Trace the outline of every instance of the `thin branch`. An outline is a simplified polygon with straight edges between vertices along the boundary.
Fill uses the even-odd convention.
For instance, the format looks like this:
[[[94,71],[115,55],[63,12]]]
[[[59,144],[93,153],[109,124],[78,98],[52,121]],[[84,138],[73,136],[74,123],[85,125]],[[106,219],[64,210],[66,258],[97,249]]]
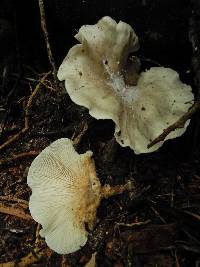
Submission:
[[[148,219],[148,220],[140,222],[126,223],[118,223],[118,222],[114,225],[117,226],[122,226],[129,227],[142,226],[150,223],[152,221]]]
[[[179,128],[183,128],[187,120],[191,118],[191,116],[197,112],[199,109],[200,111],[200,101],[196,101],[190,109],[189,109],[187,113],[186,113],[179,119],[173,124],[171,125],[167,128],[163,130],[163,132],[150,143],[148,144],[147,148],[150,148],[156,144],[161,141],[164,141],[167,136],[173,131]]]
[[[44,35],[47,51],[48,56],[50,64],[52,68],[54,79],[56,83],[57,80],[57,71],[55,61],[52,54],[51,46],[49,40],[49,35],[47,29],[46,22],[45,11],[44,4],[43,0],[38,0],[39,2],[40,13],[41,23],[41,27]]]
[[[33,98],[35,97],[39,90],[41,86],[44,82],[45,80],[51,72],[49,72],[44,75],[36,86],[29,98],[28,102],[25,109],[24,127],[23,128],[20,132],[16,134],[7,140],[7,141],[0,145],[0,150],[1,150],[7,146],[11,143],[15,141],[23,134],[28,131],[29,127],[29,114],[30,108],[32,104]]]
[[[18,203],[24,208],[28,208],[28,201],[27,201],[23,199],[16,198],[16,197],[11,195],[8,195],[4,196],[0,196],[0,200],[5,201],[14,202]]]
[[[103,185],[101,189],[101,194],[102,198],[108,198],[113,196],[116,195],[124,193],[126,191],[131,191],[135,190],[135,183],[133,181],[129,180],[128,180],[126,184],[120,185],[111,186],[107,184]]]
[[[0,267],[23,267],[32,266],[32,264],[36,263],[46,254],[47,250],[48,249],[38,249],[37,247],[32,251],[34,252],[31,252],[25,256],[19,259],[19,260],[7,262],[5,263],[0,263]]]
[[[78,127],[79,129],[73,133],[72,137],[71,138],[73,141],[73,143],[75,146],[79,144],[81,141],[85,133],[86,133],[88,129],[88,125],[87,121],[82,121]]]
[[[0,212],[6,214],[15,216],[25,220],[33,220],[31,216],[27,210],[26,212],[26,207],[28,210],[28,206],[24,205],[25,204],[15,203],[11,203],[8,201],[0,201]]]
[[[8,164],[16,160],[26,157],[33,157],[38,155],[39,153],[39,151],[32,151],[31,149],[31,151],[19,153],[20,154],[16,154],[11,157],[7,158],[3,160],[0,160],[0,166]]]

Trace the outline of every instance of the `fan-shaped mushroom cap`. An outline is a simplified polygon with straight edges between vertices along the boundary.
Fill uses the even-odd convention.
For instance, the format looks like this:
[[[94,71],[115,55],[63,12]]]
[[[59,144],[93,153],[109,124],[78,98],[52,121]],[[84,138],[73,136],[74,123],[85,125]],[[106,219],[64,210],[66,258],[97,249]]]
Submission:
[[[31,165],[28,174],[27,181],[32,190],[32,194],[30,198],[29,206],[32,217],[42,225],[41,236],[45,237],[48,246],[58,253],[65,254],[74,252],[81,248],[87,242],[87,232],[85,229],[85,222],[92,228],[96,218],[96,210],[100,201],[100,183],[97,177],[93,160],[91,158],[93,152],[89,151],[80,155],[74,150],[72,142],[69,139],[63,138],[54,142],[48,147],[43,150],[34,160]]]
[[[191,91],[191,87],[182,83],[179,78],[178,74],[172,69],[160,67],[154,67],[147,71],[141,73],[138,79],[138,65],[136,61],[132,62],[128,59],[128,55],[139,48],[138,39],[132,28],[127,24],[123,22],[117,23],[109,17],[104,17],[95,25],[87,25],[81,27],[76,37],[81,43],[71,48],[59,69],[58,74],[58,78],[65,81],[65,86],[71,98],[76,104],[84,106],[88,108],[91,115],[98,119],[112,119],[115,123],[115,137],[121,146],[129,146],[134,150],[136,154],[152,152],[156,150],[161,146],[163,142],[161,142],[147,150],[147,145],[155,138],[162,133],[163,130],[182,116],[191,106],[193,102],[193,95]],[[183,134],[189,122],[185,124],[185,128],[179,129],[169,134],[166,139],[174,138]]]

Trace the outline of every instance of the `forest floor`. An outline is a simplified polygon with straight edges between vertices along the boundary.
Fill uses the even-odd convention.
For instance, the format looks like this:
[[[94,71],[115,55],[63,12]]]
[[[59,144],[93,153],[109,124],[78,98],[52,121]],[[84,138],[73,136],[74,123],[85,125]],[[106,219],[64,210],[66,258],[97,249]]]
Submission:
[[[149,154],[135,155],[131,149],[122,147],[114,140],[114,125],[111,121],[105,120],[97,121],[88,114],[88,110],[73,103],[70,99],[62,84],[56,84],[52,72],[40,73],[30,66],[23,65],[23,76],[12,73],[8,86],[12,89],[10,94],[5,95],[0,98],[0,128],[1,132],[0,143],[0,267],[23,266],[51,266],[74,267],[85,266],[92,256],[98,266],[107,267],[156,267],[177,267],[200,266],[200,162],[199,137],[199,117],[194,116],[186,133],[180,138],[168,141],[157,151]],[[31,191],[27,184],[27,173],[31,163],[38,154],[53,141],[63,137],[72,138],[76,137],[80,139],[77,148],[82,154],[88,150],[93,150],[97,173],[101,183],[110,185],[125,184],[127,180],[131,180],[135,185],[134,190],[102,201],[97,213],[98,220],[94,229],[89,235],[87,244],[78,252],[68,255],[59,255],[48,248],[45,242],[39,235],[40,226],[32,218],[29,212],[28,203]],[[95,265],[90,261],[91,267]]]

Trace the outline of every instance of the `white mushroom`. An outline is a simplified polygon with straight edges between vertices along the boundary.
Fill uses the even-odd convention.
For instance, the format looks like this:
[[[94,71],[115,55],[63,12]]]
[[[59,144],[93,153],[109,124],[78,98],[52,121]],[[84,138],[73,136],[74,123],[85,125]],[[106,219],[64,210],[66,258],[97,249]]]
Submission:
[[[96,223],[96,212],[102,198],[107,198],[114,195],[123,193],[126,190],[130,191],[136,186],[130,181],[123,185],[117,185],[112,187],[108,185],[101,186],[100,182],[96,174],[95,165],[93,159],[91,158],[93,153],[90,151],[80,155],[75,151],[72,141],[66,138],[62,138],[54,142],[46,148],[35,158],[30,167],[28,173],[27,182],[32,190],[32,194],[29,203],[29,208],[33,219],[42,225],[42,229],[39,234],[44,237],[49,247],[58,253],[62,254],[66,254],[74,252],[80,249],[87,241],[88,233],[85,228],[85,223],[91,231]]]
[[[131,62],[128,58],[129,54],[137,50],[139,46],[137,37],[131,26],[121,21],[117,24],[111,17],[103,17],[97,24],[82,26],[75,38],[82,43],[77,45],[70,49],[66,57],[60,67],[58,73],[58,78],[65,81],[65,87],[71,98],[76,104],[84,106],[88,108],[91,115],[97,119],[112,119],[115,123],[115,137],[121,146],[128,146],[132,148],[136,154],[152,152],[158,149],[164,142],[160,142],[149,149],[146,147],[150,142],[163,132],[163,130],[180,118],[192,106],[194,97],[192,93],[191,87],[182,83],[179,78],[179,75],[172,69],[160,67],[154,67],[147,71],[143,72],[138,76],[138,66],[137,61]],[[184,133],[190,121],[187,121],[184,128],[175,130],[168,135],[166,140],[180,136]]]
[[[41,236],[45,237],[48,246],[58,253],[62,254],[71,253],[81,248],[86,243],[88,234],[85,228],[86,222],[91,230],[96,220],[96,210],[100,201],[100,182],[96,175],[95,166],[91,157],[93,152],[89,151],[80,155],[74,150],[72,142],[69,139],[63,138],[54,142],[48,147],[43,150],[35,159],[31,165],[28,173],[27,182],[32,189],[32,193],[29,204],[30,211],[33,218],[42,225]]]

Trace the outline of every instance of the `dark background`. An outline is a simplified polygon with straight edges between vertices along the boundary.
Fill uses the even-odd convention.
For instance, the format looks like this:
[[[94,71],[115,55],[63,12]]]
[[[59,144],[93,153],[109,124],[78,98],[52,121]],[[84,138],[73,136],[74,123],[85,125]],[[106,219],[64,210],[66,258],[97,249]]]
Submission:
[[[139,188],[151,188],[146,192],[133,199],[127,194],[102,202],[98,212],[98,222],[94,232],[90,235],[88,245],[76,254],[67,256],[67,260],[72,267],[83,266],[89,259],[92,252],[97,251],[98,266],[119,267],[123,266],[138,267],[144,266],[179,267],[198,266],[200,258],[199,196],[200,192],[199,113],[195,114],[185,134],[179,138],[167,141],[157,152],[136,156],[132,150],[115,144],[113,152],[112,139],[115,125],[109,121],[98,121],[90,117],[87,110],[72,103],[65,91],[59,92],[55,91],[41,90],[34,101],[30,114],[30,127],[27,133],[18,140],[0,152],[0,166],[4,166],[0,173],[0,196],[9,195],[28,200],[31,193],[26,183],[27,168],[30,166],[32,158],[16,161],[7,161],[14,155],[28,150],[40,151],[56,139],[63,137],[71,137],[78,124],[85,119],[89,124],[89,128],[79,148],[83,153],[90,148],[94,153],[96,168],[102,183],[118,184],[123,183],[130,177],[134,177]],[[83,24],[94,24],[104,15],[110,16],[117,21],[121,20],[131,25],[139,37],[140,48],[136,55],[141,59],[143,69],[159,64],[178,71],[182,80],[192,86],[196,99],[200,97],[200,0],[126,0],[122,1],[106,0],[97,1],[91,0],[45,0],[44,4],[46,13],[46,22],[53,54],[58,68],[69,49],[78,42],[73,37]],[[34,71],[40,74],[50,69],[43,35],[40,24],[40,16],[38,0],[0,0],[0,123],[5,129],[0,135],[1,144],[23,127],[24,117],[23,101],[27,101],[30,91],[30,87],[25,77],[39,79]],[[0,214],[0,261],[4,262],[17,259],[29,253],[34,243],[36,224],[29,225],[19,220]],[[137,219],[142,222],[150,218],[153,225],[129,232],[126,228],[116,232],[114,227],[116,220],[130,223]],[[45,259],[34,266],[61,266],[62,257],[49,252]],[[20,235],[1,231],[5,225],[25,229],[29,227],[26,233]],[[175,260],[175,251],[177,255],[180,266]],[[187,215],[186,210],[198,216]],[[135,241],[128,244],[130,237]],[[2,160],[7,163],[1,165]],[[32,88],[36,85],[33,81]]]
[[[102,17],[106,15],[110,16],[117,21],[121,20],[126,22],[132,26],[139,37],[141,46],[139,54],[157,61],[161,64],[174,68],[178,71],[186,72],[190,67],[191,59],[191,45],[188,39],[188,25],[192,12],[192,6],[189,0],[132,0],[118,1],[104,0],[100,1],[86,0],[81,1],[77,0],[69,1],[54,0],[44,1],[46,12],[46,19],[54,56],[58,65],[59,65],[68,50],[76,41],[73,37],[83,24],[94,24]],[[39,63],[45,65],[45,58],[46,59],[44,42],[40,28],[40,21],[38,3],[36,0],[22,1],[1,0],[0,5],[0,18],[5,22],[0,24],[1,56],[6,56],[12,52],[18,46],[20,56],[23,61],[35,64]]]

